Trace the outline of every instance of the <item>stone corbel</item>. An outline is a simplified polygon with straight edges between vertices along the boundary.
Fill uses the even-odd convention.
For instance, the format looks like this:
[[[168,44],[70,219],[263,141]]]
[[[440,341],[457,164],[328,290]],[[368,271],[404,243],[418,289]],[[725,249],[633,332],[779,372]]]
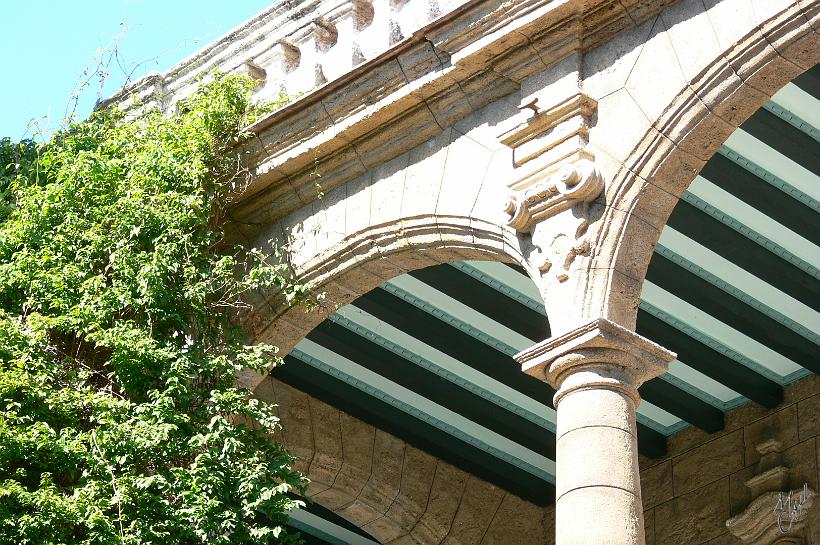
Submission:
[[[500,136],[500,141],[512,148],[514,165],[527,173],[508,183],[511,193],[505,207],[508,218],[507,223],[520,233],[532,236],[533,253],[529,259],[544,274],[551,272],[560,283],[569,279],[570,267],[577,256],[590,252],[590,243],[585,236],[589,222],[589,204],[599,196],[605,185],[604,177],[587,148],[590,120],[596,111],[597,103],[585,94],[577,93],[543,112],[535,99],[519,107],[534,112],[526,122]]]

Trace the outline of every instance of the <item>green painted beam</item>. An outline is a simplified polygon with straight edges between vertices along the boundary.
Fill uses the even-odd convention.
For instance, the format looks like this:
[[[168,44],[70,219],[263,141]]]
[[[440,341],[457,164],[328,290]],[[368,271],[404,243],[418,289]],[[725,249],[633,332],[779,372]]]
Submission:
[[[684,332],[656,317],[643,309],[639,309],[637,319],[637,332],[642,335],[677,353],[678,359],[700,372],[724,384],[742,395],[768,408],[772,408],[783,400],[783,391],[781,386],[688,335]]]
[[[709,432],[723,430],[724,416],[722,411],[690,393],[660,378],[647,381],[640,389],[641,396],[651,403],[687,422]],[[479,300],[486,301],[497,297],[494,290],[482,282],[478,282],[479,285],[471,285],[460,277],[471,278],[466,274],[445,264],[424,269],[424,281],[440,290],[452,295],[450,291],[444,291],[453,286],[469,285],[472,290],[464,296],[463,304],[470,304],[470,300]],[[535,312],[523,304],[500,294],[504,299],[500,301],[499,305],[503,303],[503,311],[495,307],[486,307],[491,314],[486,314],[492,319],[512,329],[515,322],[509,316],[526,316],[526,311]],[[536,336],[540,330],[530,329],[528,337],[535,343],[543,339]],[[439,274],[447,278],[446,282],[439,280]],[[524,274],[520,268],[514,268],[517,272]],[[451,269],[455,274],[450,273]]]
[[[754,339],[811,371],[820,374],[820,347],[794,331],[710,283],[659,254],[655,252],[649,267],[646,279],[749,337]]]
[[[816,140],[807,134],[766,109],[761,108],[741,125],[742,129],[785,156],[809,170],[815,174],[820,176],[820,146]]]
[[[362,296],[352,303],[357,307],[401,330],[440,351],[470,366],[544,404],[551,406],[555,390],[546,383],[521,372],[518,364],[509,356],[438,319],[434,316],[406,302],[382,289],[376,289]],[[639,436],[643,438],[639,445],[639,449],[645,456],[656,457],[664,455],[666,450],[666,439],[664,435],[639,423]]]
[[[723,155],[717,154],[702,168],[701,176],[803,237],[815,244],[820,245],[820,229],[817,225],[817,213],[813,210],[775,186],[767,182]]]
[[[820,100],[820,65],[816,65],[796,78],[793,82],[797,86],[817,99]]]
[[[551,459],[555,459],[555,437],[554,433],[459,386],[422,368],[398,354],[380,346],[341,326],[327,320],[307,335],[310,340],[416,393],[530,449]]]
[[[820,283],[814,277],[745,236],[726,224],[697,208],[684,200],[680,200],[670,216],[667,224],[675,230],[697,242],[787,294],[803,302],[815,310],[820,311]]]
[[[288,384],[363,421],[397,437],[426,452],[534,503],[545,506],[554,502],[555,490],[553,485],[516,466],[499,459],[476,447],[428,424],[392,405],[374,397],[289,355],[285,357],[285,364],[272,370],[270,375]]]
[[[449,265],[439,265],[410,272],[410,275],[516,332],[537,342],[547,338],[551,335],[547,317],[540,313],[491,288],[479,280]]]

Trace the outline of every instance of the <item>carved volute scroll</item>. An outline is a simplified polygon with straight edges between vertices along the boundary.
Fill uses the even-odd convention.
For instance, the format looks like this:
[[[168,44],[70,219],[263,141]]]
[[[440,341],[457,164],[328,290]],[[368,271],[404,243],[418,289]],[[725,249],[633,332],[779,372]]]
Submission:
[[[519,108],[533,111],[533,115],[525,122],[500,136],[500,141],[512,149],[514,165],[527,173],[507,184],[511,192],[505,207],[509,225],[522,234],[532,234],[533,252],[529,259],[543,275],[549,273],[560,282],[568,280],[570,267],[577,256],[588,253],[591,245],[585,235],[589,222],[589,204],[604,190],[604,176],[594,161],[594,156],[587,149],[590,120],[596,112],[597,104],[593,99],[579,92],[544,110],[538,105],[538,98],[530,99]]]
[[[782,444],[775,440],[767,440],[757,445],[756,449],[762,455],[755,474],[744,483],[754,497],[744,511],[726,521],[726,525],[730,532],[743,543],[755,545],[817,545],[808,526],[819,515],[815,506],[816,492],[806,485],[800,489],[790,490],[789,483],[790,469],[784,465],[782,453]]]

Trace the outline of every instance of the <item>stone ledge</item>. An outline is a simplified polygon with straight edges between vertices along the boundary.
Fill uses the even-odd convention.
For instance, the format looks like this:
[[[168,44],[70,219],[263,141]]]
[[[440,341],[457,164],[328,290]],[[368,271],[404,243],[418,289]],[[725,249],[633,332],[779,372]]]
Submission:
[[[245,73],[258,80],[257,94],[260,98],[278,95],[281,90],[308,94],[251,127],[257,136],[246,149],[253,180],[235,196],[237,204],[232,214],[240,223],[258,222],[260,206],[271,211],[271,198],[257,199],[263,189],[277,193],[272,213],[276,218],[315,199],[313,170],[317,161],[327,167],[322,182],[326,192],[357,175],[363,168],[392,158],[400,148],[412,147],[484,105],[515,91],[520,81],[577,50],[593,48],[617,32],[660,11],[668,2],[654,2],[648,10],[641,0],[604,0],[552,2],[548,0],[528,0],[511,5],[482,0],[451,0],[443,6],[428,0],[408,0],[391,7],[366,0],[331,1],[312,0],[272,7],[164,73],[152,73],[130,85],[106,102],[132,107],[134,98],[166,110],[193,91],[201,79],[216,69]],[[352,54],[366,41],[381,44],[358,56]],[[399,23],[400,40],[387,36],[396,29]],[[375,10],[371,20],[365,17],[368,5]],[[392,126],[393,137],[385,136]]]

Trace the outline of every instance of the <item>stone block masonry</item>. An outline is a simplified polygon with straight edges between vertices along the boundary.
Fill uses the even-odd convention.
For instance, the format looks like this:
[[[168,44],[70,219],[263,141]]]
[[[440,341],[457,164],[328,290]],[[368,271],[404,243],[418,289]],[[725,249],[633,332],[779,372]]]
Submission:
[[[262,400],[278,403],[284,429],[282,437],[288,449],[300,458],[298,467],[315,479],[310,488],[317,500],[332,499],[334,511],[359,525],[386,544],[509,545],[539,545],[555,543],[555,507],[540,508],[453,467],[384,432],[377,430],[274,379],[266,379],[256,392]],[[782,463],[790,470],[784,489],[798,489],[805,483],[816,491],[820,478],[820,377],[812,375],[787,387],[782,405],[768,411],[752,403],[726,413],[726,429],[710,435],[691,426],[670,438],[668,455],[658,459],[639,458],[646,545],[737,545],[744,543],[730,533],[725,521],[742,512],[754,498],[745,482],[756,473],[761,456],[753,447],[768,439],[777,439],[782,446]],[[806,525],[806,545],[820,540],[820,517]],[[339,429],[316,441],[316,435],[327,425]],[[360,445],[355,444],[357,436],[363,438]],[[770,514],[775,521],[774,504]]]

